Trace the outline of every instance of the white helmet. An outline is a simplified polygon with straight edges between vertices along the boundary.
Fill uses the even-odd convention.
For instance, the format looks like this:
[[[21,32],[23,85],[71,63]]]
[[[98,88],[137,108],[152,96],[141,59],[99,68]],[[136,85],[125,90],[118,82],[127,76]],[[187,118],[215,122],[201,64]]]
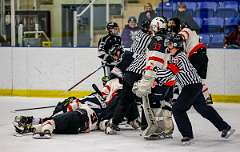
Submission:
[[[156,33],[160,31],[161,30],[166,30],[167,28],[167,22],[164,18],[160,17],[156,17],[151,21],[150,26],[152,31]]]

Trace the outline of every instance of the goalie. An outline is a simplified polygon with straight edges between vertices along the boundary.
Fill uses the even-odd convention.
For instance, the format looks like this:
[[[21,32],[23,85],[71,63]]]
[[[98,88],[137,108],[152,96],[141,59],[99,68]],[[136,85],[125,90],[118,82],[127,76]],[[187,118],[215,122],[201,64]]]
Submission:
[[[139,82],[134,84],[133,91],[137,96],[142,97],[143,102],[142,125],[143,135],[145,139],[152,139],[167,138],[172,137],[173,130],[174,128],[171,113],[171,101],[173,94],[173,86],[176,82],[174,80],[164,84],[160,86],[154,85],[154,67],[159,67],[163,69],[167,69],[167,62],[169,59],[169,55],[164,52],[166,48],[164,45],[164,41],[166,37],[166,33],[167,25],[166,21],[160,17],[155,17],[151,22],[150,26],[153,33],[152,40],[148,48],[149,49],[146,67],[145,68],[145,74],[144,72],[143,77]],[[140,93],[145,92],[144,95]]]

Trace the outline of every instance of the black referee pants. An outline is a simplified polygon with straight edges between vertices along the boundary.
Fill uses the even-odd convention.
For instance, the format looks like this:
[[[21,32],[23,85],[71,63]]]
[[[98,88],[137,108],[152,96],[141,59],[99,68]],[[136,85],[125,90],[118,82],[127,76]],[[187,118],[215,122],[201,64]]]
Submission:
[[[229,126],[221,117],[217,112],[212,106],[206,104],[205,101],[204,97],[202,93],[202,84],[198,83],[199,84],[193,84],[183,87],[182,91],[178,98],[176,103],[173,106],[173,114],[177,125],[179,130],[183,137],[188,137],[193,138],[193,133],[191,123],[188,117],[187,112],[191,107],[192,105],[196,110],[197,112],[201,114],[201,116],[207,119],[220,131],[224,130],[222,129],[227,129]]]
[[[120,94],[118,104],[113,115],[113,119],[112,120],[113,124],[118,125],[126,115],[127,114],[129,115],[126,117],[130,118],[132,114],[133,116],[133,117],[137,118],[139,114],[135,100],[136,100],[136,96],[132,91],[133,85],[136,81],[140,80],[142,75],[133,72],[127,71],[124,73],[123,82],[123,88]]]

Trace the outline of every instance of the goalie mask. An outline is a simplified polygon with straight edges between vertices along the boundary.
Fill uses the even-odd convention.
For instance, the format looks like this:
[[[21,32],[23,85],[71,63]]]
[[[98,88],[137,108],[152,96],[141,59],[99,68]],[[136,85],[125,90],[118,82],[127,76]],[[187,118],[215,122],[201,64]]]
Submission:
[[[167,27],[167,22],[165,18],[161,17],[156,17],[151,21],[150,26],[151,30],[155,33],[164,33],[166,31]]]

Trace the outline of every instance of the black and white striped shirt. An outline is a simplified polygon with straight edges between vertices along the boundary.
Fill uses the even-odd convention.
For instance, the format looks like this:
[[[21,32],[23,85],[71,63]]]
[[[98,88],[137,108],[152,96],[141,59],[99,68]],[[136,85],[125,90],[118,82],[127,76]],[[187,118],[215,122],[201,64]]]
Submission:
[[[144,68],[146,64],[146,54],[147,48],[151,40],[151,36],[145,33],[140,30],[137,34],[130,49],[131,53],[132,51],[134,55],[133,54],[134,60],[132,62],[126,70],[127,71],[131,71],[140,74],[144,71]]]
[[[161,84],[165,83],[169,80],[174,79],[183,87],[187,85],[192,84],[201,83],[202,81],[200,77],[197,73],[197,71],[192,65],[184,52],[180,52],[175,56],[171,56],[171,58],[168,65],[167,70],[163,70],[159,68],[156,68],[157,78],[156,76],[157,81]]]

